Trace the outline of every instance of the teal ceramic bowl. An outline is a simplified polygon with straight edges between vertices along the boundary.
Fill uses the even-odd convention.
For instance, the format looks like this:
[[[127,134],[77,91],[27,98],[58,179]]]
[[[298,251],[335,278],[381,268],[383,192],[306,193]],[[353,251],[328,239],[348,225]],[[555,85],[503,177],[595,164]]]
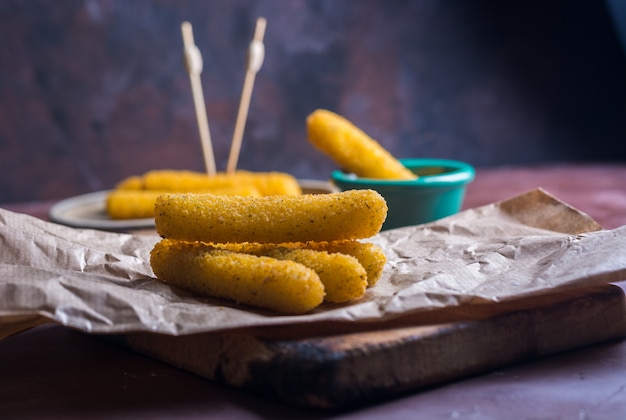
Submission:
[[[462,206],[467,185],[475,178],[475,170],[471,165],[459,161],[440,159],[429,159],[412,158],[408,159],[400,159],[401,163],[419,176],[414,180],[387,180],[360,178],[338,170],[331,172],[331,182],[341,190],[360,189],[372,189],[377,191],[387,200],[388,210],[387,218],[382,228],[384,230],[427,223],[459,212]]]

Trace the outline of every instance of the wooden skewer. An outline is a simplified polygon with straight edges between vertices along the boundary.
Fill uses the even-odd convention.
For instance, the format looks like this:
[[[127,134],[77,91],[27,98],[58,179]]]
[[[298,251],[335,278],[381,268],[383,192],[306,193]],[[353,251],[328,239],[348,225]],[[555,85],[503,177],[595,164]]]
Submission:
[[[257,18],[254,36],[249,47],[247,61],[247,69],[245,78],[236,122],[233,136],[231,144],[231,148],[227,165],[227,173],[233,173],[236,169],[240,150],[251,97],[256,74],[262,66],[265,54],[263,41],[266,25],[266,19],[262,17]]]
[[[213,176],[216,172],[216,168],[208,122],[200,76],[203,66],[202,56],[197,46],[195,45],[191,23],[187,22],[182,22],[181,29],[184,46],[184,54],[186,67],[189,74],[198,128],[204,156],[205,165],[208,174]]]

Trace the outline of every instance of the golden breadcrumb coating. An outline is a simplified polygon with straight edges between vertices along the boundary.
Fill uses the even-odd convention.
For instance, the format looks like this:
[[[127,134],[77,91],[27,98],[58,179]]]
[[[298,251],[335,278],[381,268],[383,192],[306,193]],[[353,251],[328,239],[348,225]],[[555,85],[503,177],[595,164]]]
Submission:
[[[212,175],[200,172],[181,170],[151,170],[140,176],[133,176],[121,181],[116,188],[121,189],[139,189],[178,192],[192,192],[203,191],[207,192],[216,189],[250,186],[254,187],[262,195],[297,195],[303,193],[296,178],[289,174],[281,172],[255,172],[239,170],[231,174],[222,172]]]
[[[323,302],[325,292],[324,287],[315,271],[297,262],[234,252],[201,244],[164,239],[155,245],[151,253],[150,263],[157,278],[162,281],[200,295],[232,300],[236,302],[269,309],[286,314],[301,314],[312,310]]]
[[[106,202],[106,211],[110,218],[115,219],[125,219],[148,218],[154,217],[154,207],[157,197],[163,192],[153,191],[131,190],[129,189],[111,190],[107,195]]]
[[[231,251],[275,258],[281,260],[291,260],[302,264],[314,270],[324,285],[326,295],[323,301],[335,303],[342,303],[361,298],[366,290],[368,283],[366,270],[355,257],[337,252],[333,253],[318,250],[297,248],[289,244],[278,245],[274,244],[244,243],[230,243],[226,244],[212,244],[217,247]]]
[[[311,144],[334,160],[342,169],[363,178],[384,179],[416,179],[417,175],[405,167],[377,142],[345,118],[328,110],[318,109],[309,115],[306,120],[308,137]]]
[[[330,253],[340,253],[350,255],[356,258],[365,269],[367,273],[367,279],[368,287],[374,286],[380,278],[387,260],[383,249],[379,246],[372,243],[353,240],[341,240],[343,241],[321,242],[310,242],[294,245],[300,248],[305,248],[329,252]]]
[[[148,218],[154,217],[154,210],[157,197],[167,191],[147,190],[116,189],[111,191],[107,194],[106,205],[106,211],[110,218],[115,219],[125,219]],[[214,194],[232,195],[253,196],[260,196],[259,192],[253,185],[235,185],[237,186],[216,187],[210,192]]]
[[[253,242],[268,243],[322,241],[367,238],[379,233],[388,211],[384,198],[374,190],[350,190],[345,192],[326,194],[307,194],[296,196],[276,196],[254,197],[230,196],[207,194],[164,194],[158,197],[155,207],[155,222],[157,233],[163,237],[190,241],[221,242]]]

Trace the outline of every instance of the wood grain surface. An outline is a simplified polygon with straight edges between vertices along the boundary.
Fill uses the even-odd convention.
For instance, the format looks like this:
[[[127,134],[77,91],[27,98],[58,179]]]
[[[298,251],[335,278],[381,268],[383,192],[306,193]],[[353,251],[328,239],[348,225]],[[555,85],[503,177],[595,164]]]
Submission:
[[[333,409],[363,404],[531,359],[585,346],[626,335],[624,291],[616,286],[608,286],[553,294],[511,303],[466,307],[451,313],[433,313],[426,319],[407,317],[388,324],[372,324],[364,331],[349,332],[327,335],[306,326],[274,330],[229,332],[175,337],[145,333],[126,336],[129,346],[139,352],[217,382],[243,389],[298,406]]]

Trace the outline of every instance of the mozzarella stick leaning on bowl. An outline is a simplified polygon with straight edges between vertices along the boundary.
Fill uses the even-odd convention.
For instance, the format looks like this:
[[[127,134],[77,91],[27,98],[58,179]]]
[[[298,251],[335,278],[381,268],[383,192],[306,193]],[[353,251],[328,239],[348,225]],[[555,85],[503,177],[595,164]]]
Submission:
[[[155,224],[157,232],[161,237],[190,241],[199,241],[219,243],[234,242],[248,242],[271,243],[318,241],[328,241],[371,237],[379,232],[386,217],[388,209],[384,198],[375,190],[349,190],[344,192],[325,194],[307,194],[296,196],[281,196],[249,197],[206,194],[163,194],[158,197],[155,206]]]
[[[355,257],[337,252],[332,253],[310,249],[302,249],[272,244],[244,243],[229,243],[227,244],[213,244],[218,248],[230,250],[230,251],[275,258],[281,260],[291,260],[302,264],[314,270],[318,275],[325,288],[325,302],[342,303],[362,297],[366,290],[368,283],[366,270]]]
[[[200,295],[231,300],[235,302],[268,309],[287,314],[300,314],[308,312],[322,303],[325,291],[323,285],[315,271],[295,261],[277,259],[233,252],[194,243],[164,239],[157,243],[151,252],[150,263],[154,273],[159,280]]]
[[[418,178],[415,174],[405,167],[375,140],[343,117],[328,110],[318,109],[306,118],[308,138],[311,144],[334,160],[344,171],[353,173],[362,178],[407,180]]]

